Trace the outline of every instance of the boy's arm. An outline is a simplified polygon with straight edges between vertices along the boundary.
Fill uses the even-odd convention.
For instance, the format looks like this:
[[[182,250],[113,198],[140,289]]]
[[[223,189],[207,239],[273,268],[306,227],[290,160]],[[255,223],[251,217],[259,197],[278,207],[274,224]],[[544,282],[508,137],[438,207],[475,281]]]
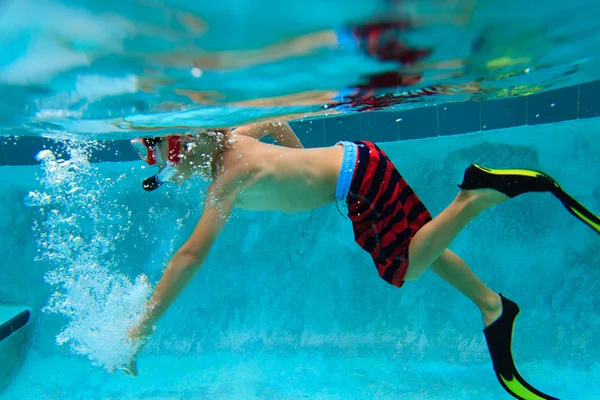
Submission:
[[[227,190],[214,183],[209,188],[206,198],[204,209],[201,217],[191,236],[181,248],[175,253],[158,284],[149,303],[145,315],[139,325],[130,331],[129,336],[134,339],[140,339],[151,334],[154,325],[191,280],[203,264],[216,238],[221,231],[232,211],[238,191],[233,188]],[[134,375],[136,371],[131,371]]]
[[[247,50],[214,52],[190,58],[189,54],[185,54],[177,55],[169,54],[169,62],[173,62],[173,59],[180,62],[185,61],[189,64],[190,60],[195,66],[205,69],[231,69],[248,68],[255,65],[260,65],[268,63],[273,63],[287,58],[300,56],[311,53],[320,48],[334,48],[338,46],[339,42],[337,33],[332,30],[322,30],[285,40],[257,50]]]
[[[260,123],[250,124],[240,127],[235,130],[234,133],[252,137],[259,140],[267,135],[271,135],[277,142],[283,146],[293,148],[303,148],[303,146],[299,139],[287,122],[270,122],[268,123]]]

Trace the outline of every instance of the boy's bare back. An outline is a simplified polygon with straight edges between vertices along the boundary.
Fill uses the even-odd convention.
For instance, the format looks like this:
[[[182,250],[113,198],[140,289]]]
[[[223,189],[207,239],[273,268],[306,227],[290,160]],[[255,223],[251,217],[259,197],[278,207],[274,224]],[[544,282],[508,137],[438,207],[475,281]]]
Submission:
[[[217,172],[209,193],[216,191],[225,192],[235,196],[234,203],[236,207],[251,210],[276,210],[286,212],[297,212],[316,208],[335,201],[335,190],[344,151],[342,146],[310,149],[295,149],[267,144],[253,138],[232,133],[228,144],[217,161]]]

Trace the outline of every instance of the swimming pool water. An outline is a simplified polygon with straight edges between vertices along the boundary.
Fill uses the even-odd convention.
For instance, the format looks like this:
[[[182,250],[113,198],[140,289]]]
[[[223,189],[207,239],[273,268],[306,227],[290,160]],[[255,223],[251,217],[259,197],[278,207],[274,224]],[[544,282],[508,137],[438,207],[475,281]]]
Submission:
[[[23,200],[31,190],[49,191],[36,180],[40,167],[1,167],[0,182],[5,193],[0,200],[4,215],[1,241],[3,272],[0,298],[32,306],[35,334],[30,353],[18,378],[0,398],[5,399],[409,399],[510,399],[495,380],[475,307],[430,272],[420,280],[396,290],[379,279],[371,260],[353,241],[351,225],[331,206],[299,214],[237,212],[225,229],[203,269],[160,322],[157,331],[139,358],[140,378],[112,375],[69,350],[69,343],[59,347],[54,339],[69,321],[64,316],[40,312],[53,289],[42,281],[45,273],[57,267],[48,258],[33,262],[37,250],[29,228],[43,220],[37,207],[26,207]],[[507,202],[482,214],[464,230],[451,246],[491,288],[518,302],[522,310],[516,326],[514,349],[517,364],[525,378],[544,391],[563,399],[594,399],[600,392],[599,312],[594,294],[600,289],[600,259],[597,235],[574,218],[552,196],[531,194]],[[568,192],[597,213],[600,207],[600,144],[596,135],[600,120],[594,119],[381,145],[434,215],[453,199],[464,168],[473,162],[494,167],[519,167],[541,169],[555,177]],[[156,283],[168,254],[191,232],[199,215],[203,183],[198,181],[148,195],[139,189],[139,178],[146,175],[139,162],[98,164],[95,174],[97,182],[112,179],[96,202],[104,215],[123,216],[121,235],[101,258],[111,275],[121,274],[131,280],[143,273]],[[115,227],[89,224],[87,233]]]

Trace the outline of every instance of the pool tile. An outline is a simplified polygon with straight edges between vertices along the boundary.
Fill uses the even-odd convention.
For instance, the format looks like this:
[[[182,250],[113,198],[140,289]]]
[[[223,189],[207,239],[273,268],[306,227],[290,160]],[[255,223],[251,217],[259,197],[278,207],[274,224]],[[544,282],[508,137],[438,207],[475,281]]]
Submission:
[[[579,118],[591,118],[600,116],[600,99],[598,95],[600,92],[600,81],[592,82],[580,85],[579,100]]]
[[[344,140],[351,141],[359,140],[362,138],[360,114],[350,114],[347,115],[332,117],[324,119],[325,133],[325,144],[328,146]]]
[[[482,119],[482,130],[489,130],[506,128],[524,125],[526,124],[526,97],[515,97],[506,99],[487,101],[481,102],[482,112],[481,111]]]
[[[577,112],[578,90],[578,86],[574,86],[528,96],[527,97],[527,125],[533,125],[557,122],[561,121],[577,119]]]
[[[438,105],[439,131],[439,135],[451,135],[474,132],[481,130],[481,102],[466,101],[468,102],[453,103],[449,103]]]
[[[290,125],[302,143],[305,148],[323,147],[325,144],[325,129],[323,119],[304,119],[306,120],[301,120],[290,122]]]
[[[116,141],[100,141],[99,148],[92,150],[88,160],[93,163],[104,162],[110,161],[111,162],[116,162],[120,161],[118,145]],[[43,138],[43,147],[52,151],[56,156],[58,158],[68,159],[69,155],[67,150],[68,142],[61,140],[56,140],[47,138]]]
[[[382,142],[399,141],[399,134],[398,121],[401,117],[401,112],[395,111],[376,111],[372,112],[365,112],[360,114],[361,130],[361,139],[376,142]]]
[[[44,139],[40,137],[20,137],[16,139],[8,140],[4,140],[4,150],[6,157],[6,165],[34,165],[39,163],[34,159],[37,153],[44,148]]]
[[[119,147],[117,141],[111,141],[108,140],[100,142],[100,148],[93,151],[90,157],[90,162],[96,163],[99,162],[117,162],[121,161]]]
[[[422,138],[438,136],[438,128],[437,111],[435,106],[431,107],[424,107],[400,111],[398,124],[399,130],[399,140],[419,139]]]
[[[136,152],[133,149],[129,140],[120,140],[116,141],[119,153],[120,161],[136,161],[140,159]]]
[[[1,140],[0,143],[0,166],[6,165],[6,157],[5,153],[4,144]]]

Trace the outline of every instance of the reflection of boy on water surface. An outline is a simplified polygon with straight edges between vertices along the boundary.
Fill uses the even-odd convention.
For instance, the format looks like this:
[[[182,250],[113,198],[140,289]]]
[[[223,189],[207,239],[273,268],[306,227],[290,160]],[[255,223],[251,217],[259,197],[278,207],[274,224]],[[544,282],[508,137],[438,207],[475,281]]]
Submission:
[[[397,104],[406,99],[417,98],[429,95],[452,93],[474,93],[479,87],[473,84],[455,86],[451,85],[440,85],[417,88],[394,94],[385,93],[419,84],[422,80],[422,72],[429,69],[454,68],[461,65],[460,61],[448,61],[428,64],[423,62],[431,53],[431,49],[411,46],[400,39],[402,34],[411,28],[411,23],[404,21],[392,21],[388,22],[373,22],[350,26],[336,31],[330,30],[317,32],[292,39],[254,51],[242,51],[222,52],[199,56],[179,55],[169,61],[180,59],[190,62],[199,69],[220,69],[224,70],[246,68],[254,65],[269,63],[291,57],[303,55],[322,48],[344,48],[350,50],[355,50],[380,61],[396,63],[396,68],[383,72],[364,76],[361,82],[351,86],[342,92],[326,91],[311,91],[262,99],[251,100],[229,104],[233,105],[261,107],[293,105],[326,104],[328,108],[342,106],[363,111],[382,108]],[[210,104],[215,94],[178,89],[177,93],[187,96],[199,103]],[[453,76],[453,72],[436,77],[440,79]]]

